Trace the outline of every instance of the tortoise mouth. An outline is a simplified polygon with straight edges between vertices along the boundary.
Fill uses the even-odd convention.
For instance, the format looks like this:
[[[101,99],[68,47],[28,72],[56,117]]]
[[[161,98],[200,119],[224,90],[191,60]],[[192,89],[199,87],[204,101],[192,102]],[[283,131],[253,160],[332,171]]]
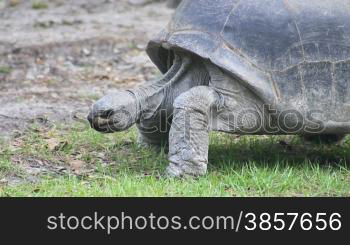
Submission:
[[[92,113],[90,113],[87,119],[88,119],[89,122],[91,127],[92,128],[97,131],[103,133],[109,133],[114,132],[111,130],[110,123],[110,119],[95,115]]]
[[[126,130],[132,125],[130,122],[130,118],[120,116],[117,112],[117,114],[109,111],[108,113],[104,112],[96,113],[97,114],[91,113],[89,114],[88,118],[91,128],[95,129],[97,131],[104,133],[111,133],[118,132]]]

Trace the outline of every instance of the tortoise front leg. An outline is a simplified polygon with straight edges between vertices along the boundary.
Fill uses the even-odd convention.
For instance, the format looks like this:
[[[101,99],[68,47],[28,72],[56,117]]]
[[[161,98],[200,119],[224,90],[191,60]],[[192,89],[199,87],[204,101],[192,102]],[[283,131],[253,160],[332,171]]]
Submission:
[[[219,95],[212,88],[204,86],[197,86],[177,97],[174,103],[174,114],[173,121],[169,136],[169,158],[170,164],[167,169],[167,174],[173,177],[198,176],[206,174],[207,170],[208,157],[209,139],[209,133],[213,109],[219,99]]]

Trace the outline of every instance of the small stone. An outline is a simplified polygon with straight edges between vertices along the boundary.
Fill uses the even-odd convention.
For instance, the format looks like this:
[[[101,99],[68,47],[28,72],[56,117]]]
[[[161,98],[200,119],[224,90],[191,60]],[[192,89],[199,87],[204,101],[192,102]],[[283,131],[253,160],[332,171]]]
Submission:
[[[8,180],[4,178],[0,180],[0,184],[7,184],[8,182]]]
[[[85,48],[84,49],[83,47],[82,52],[85,56],[90,56],[91,55],[91,51]]]

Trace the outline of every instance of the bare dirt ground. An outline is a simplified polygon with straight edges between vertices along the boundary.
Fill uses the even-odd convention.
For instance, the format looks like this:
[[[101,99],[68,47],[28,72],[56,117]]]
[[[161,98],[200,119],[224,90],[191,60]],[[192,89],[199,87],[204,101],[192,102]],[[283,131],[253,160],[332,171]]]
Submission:
[[[44,1],[14,0],[0,0],[0,137],[7,138],[21,132],[34,122],[45,124],[64,123],[69,123],[76,118],[84,118],[93,102],[104,94],[112,90],[134,86],[154,78],[157,74],[157,70],[150,61],[144,51],[149,39],[157,33],[165,26],[173,11],[166,8],[165,3],[154,1],[102,0],[58,0]]]

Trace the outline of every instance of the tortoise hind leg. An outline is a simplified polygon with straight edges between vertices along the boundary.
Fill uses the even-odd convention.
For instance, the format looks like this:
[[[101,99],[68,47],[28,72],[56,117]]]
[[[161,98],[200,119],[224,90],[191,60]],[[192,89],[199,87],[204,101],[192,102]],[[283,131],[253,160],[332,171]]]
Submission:
[[[197,86],[177,97],[174,103],[174,115],[169,137],[169,159],[170,163],[167,169],[167,174],[173,177],[198,176],[206,174],[207,170],[209,139],[209,131],[211,123],[213,107],[214,107],[219,99],[218,93],[212,88],[205,86]]]

